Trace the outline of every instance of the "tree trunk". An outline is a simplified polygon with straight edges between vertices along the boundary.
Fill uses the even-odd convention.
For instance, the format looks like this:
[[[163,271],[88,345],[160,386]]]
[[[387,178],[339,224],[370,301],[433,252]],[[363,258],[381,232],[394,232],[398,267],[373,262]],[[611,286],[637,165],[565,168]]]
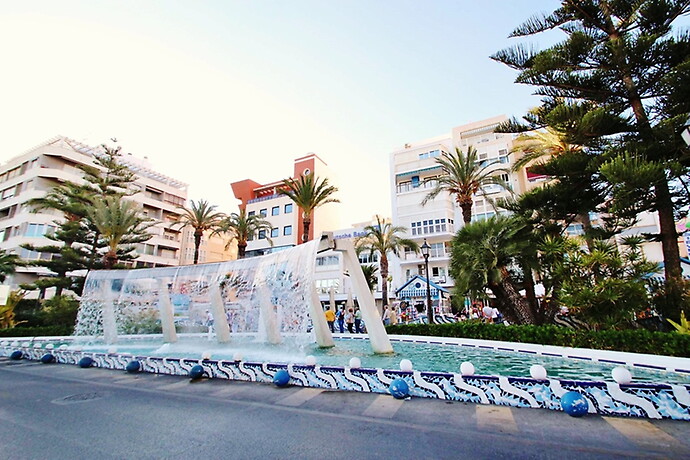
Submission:
[[[245,257],[247,245],[247,242],[238,242],[238,259],[242,259]]]
[[[503,282],[499,284],[493,284],[489,286],[496,298],[502,300],[502,304],[510,310],[509,316],[513,316],[513,320],[520,324],[535,324],[534,312],[530,308],[525,298],[521,296],[507,269],[501,268]]]
[[[667,296],[680,306],[683,291],[679,249],[677,241],[678,236],[675,227],[674,208],[667,181],[663,181],[653,187],[656,199],[655,208],[658,213],[660,225],[660,236],[664,261],[665,281],[665,287]],[[645,108],[636,83],[632,76],[631,70],[625,54],[622,49],[625,43],[617,30],[611,17],[610,9],[605,5],[604,10],[608,36],[612,46],[614,63],[618,68],[627,93],[627,98],[635,118],[640,137],[643,143],[650,146],[655,145],[654,134]]]
[[[109,251],[105,254],[104,259],[104,263],[105,269],[112,269],[118,260],[117,253],[113,251]]]
[[[197,230],[195,230],[194,235],[194,241],[195,247],[193,260],[193,264],[197,264],[198,262],[199,254],[199,250],[203,234],[204,233]]]
[[[389,262],[385,254],[381,254],[380,261],[380,269],[382,280],[382,311],[388,304],[388,280],[387,280],[389,272]]]
[[[301,238],[301,242],[300,244],[308,241],[309,239],[309,232],[311,221],[310,217],[309,216],[305,216],[304,218],[303,216],[303,233]]]
[[[463,201],[458,200],[458,204],[461,209],[464,223],[468,225],[471,221],[472,215],[472,211],[473,203],[471,197],[469,201],[465,200]]]
[[[539,309],[538,307],[539,303],[535,293],[535,284],[532,272],[530,268],[522,266],[524,280],[523,284],[524,284],[526,294],[525,295],[527,302],[528,306],[532,312],[536,324],[544,324],[544,319],[539,313]]]

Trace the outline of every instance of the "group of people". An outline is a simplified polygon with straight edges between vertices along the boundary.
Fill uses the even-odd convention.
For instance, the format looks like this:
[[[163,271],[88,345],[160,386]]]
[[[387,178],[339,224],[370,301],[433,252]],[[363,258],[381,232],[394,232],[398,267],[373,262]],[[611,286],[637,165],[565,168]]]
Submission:
[[[483,305],[480,303],[475,303],[468,309],[467,314],[461,314],[459,318],[460,321],[468,320],[481,320],[486,323],[499,324],[503,322],[503,317],[497,308],[487,305]]]
[[[332,308],[329,307],[325,312],[326,319],[331,332],[335,332],[335,324],[337,320],[339,332],[344,334],[346,326],[349,333],[362,333],[364,332],[361,312],[359,307],[347,307],[349,308],[342,307],[335,313]]]
[[[340,333],[344,333],[346,328],[349,333],[365,333],[361,310],[356,307],[341,307],[336,313],[330,306],[325,312],[325,316],[331,332],[336,332],[336,328]],[[383,311],[381,319],[384,325],[394,325],[398,323],[398,317],[394,308],[385,305]]]

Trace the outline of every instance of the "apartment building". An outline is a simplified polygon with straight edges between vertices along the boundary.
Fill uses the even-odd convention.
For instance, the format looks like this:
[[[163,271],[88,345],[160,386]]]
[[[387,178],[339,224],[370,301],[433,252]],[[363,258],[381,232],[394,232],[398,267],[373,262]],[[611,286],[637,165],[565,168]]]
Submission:
[[[199,256],[198,263],[210,263],[219,262],[237,259],[237,246],[236,242],[232,242],[228,245],[228,238],[222,235],[214,234],[210,231],[205,231],[199,249]],[[189,226],[182,229],[181,237],[180,260],[180,265],[189,265],[193,264],[194,258],[194,229]]]
[[[429,261],[430,280],[441,287],[449,290],[455,285],[449,274],[450,252],[450,240],[463,224],[462,212],[450,195],[444,192],[423,206],[422,201],[436,185],[434,179],[441,174],[441,167],[434,161],[445,152],[452,152],[458,146],[464,154],[471,145],[478,151],[478,161],[489,166],[490,170],[509,169],[515,158],[509,154],[515,137],[511,134],[500,134],[492,132],[500,123],[508,119],[504,115],[452,128],[448,134],[417,142],[408,143],[390,154],[392,213],[393,224],[408,228],[407,237],[422,245],[425,238],[431,247]],[[425,275],[425,263],[421,253],[408,252],[401,256],[399,265],[390,264],[394,289],[400,288],[409,280],[418,275]],[[501,186],[493,185],[484,188],[482,192],[474,197],[473,210],[473,220],[488,218],[497,212],[492,202],[509,194]],[[517,173],[495,172],[518,194],[544,179],[538,176],[529,177],[524,170]]]
[[[67,181],[79,183],[83,180],[80,165],[94,165],[94,156],[101,152],[101,147],[93,147],[63,136],[57,136],[9,160],[0,167],[0,249],[19,254],[23,260],[47,259],[54,255],[22,249],[21,245],[27,243],[37,246],[55,244],[45,236],[55,232],[56,226],[55,221],[63,219],[59,211],[44,210],[36,213],[26,204],[29,200],[44,196],[54,187]],[[150,228],[153,238],[137,247],[139,258],[131,262],[131,266],[142,267],[175,266],[179,263],[181,240],[181,229],[172,225],[180,214],[178,207],[185,205],[187,197],[187,184],[157,172],[147,160],[128,155],[121,156],[121,162],[129,167],[137,176],[134,186],[139,192],[127,198],[140,204],[144,214],[156,220],[157,224]],[[51,275],[48,271],[40,267],[22,267],[9,281],[14,288],[21,283],[31,282],[39,276]]]
[[[262,231],[248,242],[246,257],[261,255],[295,246],[301,241],[302,231],[302,216],[300,211],[288,197],[277,193],[283,185],[283,179],[265,184],[260,184],[250,179],[246,179],[231,184],[234,195],[240,201],[239,208],[246,210],[249,215],[259,215],[272,224],[273,230],[269,233]],[[296,180],[302,175],[313,173],[318,179],[329,178],[329,184],[334,185],[333,176],[326,163],[313,152],[305,156],[295,159],[292,173],[285,176]],[[327,204],[316,209],[313,214],[309,234],[310,240],[324,231],[332,230],[339,227],[340,218],[337,212],[337,204]]]

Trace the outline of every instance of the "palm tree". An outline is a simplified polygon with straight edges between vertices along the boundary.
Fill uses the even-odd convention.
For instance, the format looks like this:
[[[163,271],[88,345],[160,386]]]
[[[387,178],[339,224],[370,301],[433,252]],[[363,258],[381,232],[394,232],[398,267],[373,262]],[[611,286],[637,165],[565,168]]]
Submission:
[[[374,252],[379,254],[379,264],[381,276],[383,281],[382,290],[382,299],[383,305],[387,305],[388,301],[388,285],[387,281],[389,273],[389,265],[388,254],[392,253],[397,255],[401,249],[419,250],[418,244],[412,240],[401,237],[400,234],[408,232],[406,228],[401,226],[395,226],[376,215],[377,225],[369,225],[364,228],[364,235],[357,237],[355,243],[358,252],[368,251],[373,256]]]
[[[542,160],[546,160],[566,154],[581,151],[583,146],[568,143],[565,139],[565,133],[548,126],[544,131],[535,131],[528,133],[523,133],[515,139],[511,152],[524,154],[514,162],[512,169],[514,171],[518,171],[524,167],[528,167],[535,164],[540,164]]]
[[[361,268],[370,291],[374,291],[378,283],[378,276],[377,278],[378,267],[372,263],[368,265],[362,265]]]
[[[259,215],[247,215],[246,209],[240,209],[239,213],[233,213],[221,221],[217,233],[227,233],[231,238],[226,246],[226,250],[233,240],[237,240],[238,250],[238,258],[242,259],[245,257],[247,242],[253,235],[262,230],[269,235],[273,227],[270,222],[264,219]],[[272,244],[272,240],[267,236],[268,243]]]
[[[305,242],[309,240],[309,231],[311,223],[312,213],[316,208],[328,203],[337,203],[339,200],[330,196],[339,190],[333,186],[329,186],[327,177],[320,181],[315,176],[313,172],[309,174],[300,176],[299,180],[295,180],[291,178],[283,180],[283,188],[279,190],[279,194],[287,196],[291,199],[302,212],[303,226],[303,230],[301,242]]]
[[[7,275],[15,274],[16,267],[22,265],[22,262],[17,254],[8,253],[4,250],[0,250],[0,283],[4,282]]]
[[[536,320],[532,306],[520,294],[516,273],[529,265],[526,260],[534,247],[528,235],[528,230],[519,218],[497,215],[485,220],[474,222],[461,228],[453,239],[450,271],[452,276],[456,281],[456,293],[460,296],[469,295],[474,298],[486,297],[486,289],[492,290],[501,311],[511,323],[524,324],[534,324]]]
[[[454,154],[444,152],[435,161],[442,169],[442,175],[431,180],[436,182],[435,188],[423,199],[422,206],[438,196],[441,192],[446,191],[455,197],[455,201],[461,209],[465,224],[471,223],[473,196],[478,193],[482,193],[482,188],[488,185],[498,185],[509,191],[510,186],[497,175],[510,172],[504,168],[492,168],[494,163],[481,164],[477,158],[477,150],[470,145],[465,156],[457,146]]]
[[[192,199],[190,208],[180,207],[182,213],[177,220],[176,224],[193,227],[194,231],[194,241],[195,247],[194,251],[193,264],[197,264],[199,256],[199,249],[204,232],[209,230],[213,231],[217,230],[225,215],[215,211],[217,206],[211,205],[205,200],[200,200],[196,202]]]
[[[140,207],[132,201],[124,200],[117,196],[110,196],[103,200],[95,201],[93,206],[87,210],[88,217],[92,223],[98,230],[107,247],[107,251],[104,255],[104,265],[106,269],[112,269],[122,255],[134,250],[134,246],[122,247],[120,245],[139,243],[150,239],[152,235],[145,231],[154,224],[154,220],[140,216]]]

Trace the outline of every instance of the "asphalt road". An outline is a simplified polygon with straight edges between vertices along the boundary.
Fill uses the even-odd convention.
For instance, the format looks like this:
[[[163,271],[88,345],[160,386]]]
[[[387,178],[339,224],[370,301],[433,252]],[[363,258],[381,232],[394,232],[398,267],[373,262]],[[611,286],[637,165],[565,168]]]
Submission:
[[[577,419],[555,411],[478,405],[417,398],[401,401],[387,395],[326,391],[298,387],[280,388],[265,384],[211,380],[194,382],[182,377],[129,373],[101,369],[0,359],[0,459],[254,459],[339,459],[382,458],[386,459],[615,458],[690,458],[690,422],[588,416]]]

